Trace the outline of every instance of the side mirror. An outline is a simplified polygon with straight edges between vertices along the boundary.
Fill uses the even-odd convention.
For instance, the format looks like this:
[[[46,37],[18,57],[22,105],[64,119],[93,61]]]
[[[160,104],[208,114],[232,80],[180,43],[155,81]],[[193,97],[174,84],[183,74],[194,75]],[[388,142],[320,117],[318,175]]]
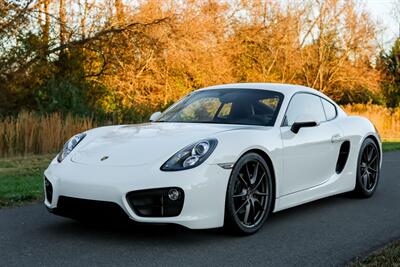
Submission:
[[[151,115],[149,120],[151,121],[149,122],[152,122],[156,120],[160,117],[161,113],[159,110],[158,112],[156,112]]]
[[[291,127],[291,131],[296,134],[298,133],[301,128],[308,127],[315,127],[319,125],[319,122],[310,116],[299,116],[296,120],[292,125]]]
[[[320,125],[315,121],[311,121],[307,122],[297,122],[293,123],[291,127],[291,131],[296,134],[299,132],[300,128],[307,127],[314,127]]]

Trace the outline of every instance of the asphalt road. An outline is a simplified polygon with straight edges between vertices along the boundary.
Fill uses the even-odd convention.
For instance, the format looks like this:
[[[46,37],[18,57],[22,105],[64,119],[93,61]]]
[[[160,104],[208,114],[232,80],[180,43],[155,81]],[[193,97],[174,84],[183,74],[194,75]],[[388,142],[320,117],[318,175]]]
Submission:
[[[400,238],[400,152],[385,153],[381,180],[376,194],[370,199],[355,199],[345,195],[340,195],[283,211],[271,216],[261,231],[255,235],[247,237],[231,237],[218,230],[194,231],[175,226],[102,225],[91,225],[83,224],[49,214],[41,204],[36,204],[18,208],[0,210],[0,266],[162,266],[200,266],[209,265],[214,266],[233,265],[237,266],[250,265],[277,266],[344,266],[356,257],[364,255],[392,240]]]

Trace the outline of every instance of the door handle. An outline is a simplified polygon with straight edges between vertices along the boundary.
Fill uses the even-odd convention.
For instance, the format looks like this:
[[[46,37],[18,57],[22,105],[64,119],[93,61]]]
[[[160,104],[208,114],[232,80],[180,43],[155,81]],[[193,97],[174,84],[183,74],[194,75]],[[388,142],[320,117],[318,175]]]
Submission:
[[[336,134],[331,137],[331,142],[334,143],[341,142],[343,140],[341,135],[340,134]]]

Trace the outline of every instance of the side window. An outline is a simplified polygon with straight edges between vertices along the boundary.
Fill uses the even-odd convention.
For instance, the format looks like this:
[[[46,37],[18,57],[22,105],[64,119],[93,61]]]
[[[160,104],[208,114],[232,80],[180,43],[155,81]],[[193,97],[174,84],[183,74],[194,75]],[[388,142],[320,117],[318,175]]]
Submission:
[[[319,122],[326,121],[324,110],[321,102],[320,97],[311,94],[303,93],[298,94],[294,95],[290,102],[286,113],[284,125],[287,126],[291,126],[296,120],[299,116],[304,115],[309,115],[318,120]]]
[[[333,104],[322,98],[321,99],[326,116],[327,121],[328,120],[331,120],[335,118],[337,114],[337,112],[335,106]]]

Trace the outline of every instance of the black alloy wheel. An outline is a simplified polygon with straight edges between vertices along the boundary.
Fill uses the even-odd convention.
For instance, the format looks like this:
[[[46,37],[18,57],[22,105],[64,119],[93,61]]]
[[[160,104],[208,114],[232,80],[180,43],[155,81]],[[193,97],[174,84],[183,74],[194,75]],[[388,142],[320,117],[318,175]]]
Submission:
[[[358,159],[357,172],[357,176],[355,192],[358,196],[363,197],[368,197],[372,196],[375,191],[378,184],[380,173],[380,150],[376,144],[371,138],[367,138],[363,143],[361,147]]]
[[[265,221],[271,209],[273,197],[273,193],[271,172],[266,162],[259,154],[253,153],[247,153],[236,163],[232,172],[228,186],[226,200],[225,227],[238,234],[250,234],[254,233],[260,229]]]

